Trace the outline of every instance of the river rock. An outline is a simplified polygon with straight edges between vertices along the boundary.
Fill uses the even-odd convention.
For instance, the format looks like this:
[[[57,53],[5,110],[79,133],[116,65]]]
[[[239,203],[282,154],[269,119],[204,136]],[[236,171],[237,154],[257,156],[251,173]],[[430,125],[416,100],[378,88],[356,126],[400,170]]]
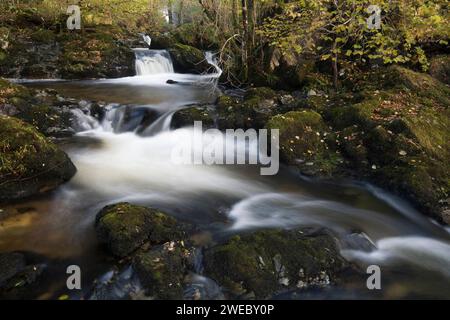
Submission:
[[[179,300],[183,299],[184,280],[188,273],[190,260],[193,251],[185,248],[183,241],[171,241],[162,245],[154,247],[149,250],[144,250],[135,255],[133,262],[133,268],[136,272],[139,278],[141,283],[146,290],[146,295],[158,299],[175,299]]]
[[[98,241],[107,246],[108,250],[117,257],[124,257],[132,253],[146,243],[153,245],[157,245],[176,240],[184,239],[184,233],[181,227],[175,219],[158,210],[130,204],[131,203],[120,203],[105,207],[97,214],[95,225]]]
[[[330,129],[327,127],[320,114],[310,110],[304,110],[300,111],[293,111],[275,116],[267,124],[267,129],[278,129],[280,133],[280,156],[285,163],[299,168],[300,172],[307,175],[320,176],[330,176],[337,171],[341,160],[339,155],[329,147],[327,142],[330,134]]]
[[[282,92],[278,92],[266,87],[260,87],[247,90],[242,99],[240,97],[224,95],[219,98],[217,105],[217,118],[218,125],[221,130],[232,129],[259,129],[263,128],[269,119],[276,114],[288,111],[296,108],[297,104],[297,100],[292,95]]]
[[[50,89],[40,90],[34,90],[18,84],[11,83],[3,79],[0,79],[0,114],[14,116],[34,126],[40,132],[49,137],[55,137],[57,138],[70,136],[74,134],[72,126],[73,115],[70,109],[79,107],[75,102],[70,103],[70,101],[61,100],[56,91]]]
[[[180,44],[176,44],[168,50],[172,58],[173,63],[175,71],[179,73],[185,73],[200,74],[207,73],[213,68],[206,60],[204,53],[200,50],[196,48],[186,45]]]
[[[27,264],[26,258],[24,254],[16,252],[4,253],[0,254],[0,299],[23,299],[26,295],[28,290],[30,290],[30,286],[36,286],[40,276],[45,269],[45,265],[37,264]]]
[[[0,201],[10,201],[44,193],[52,190],[73,177],[76,171],[75,167],[65,152],[60,149],[31,126],[15,118],[4,116],[0,116],[0,135],[2,138],[0,142]]]
[[[214,111],[211,107],[205,106],[191,106],[191,107],[177,111],[173,116],[171,127],[174,129],[182,128],[183,127],[194,126],[194,121],[201,121],[204,129],[208,129],[216,127],[215,126]]]
[[[338,281],[342,273],[348,269],[350,265],[341,257],[335,239],[325,231],[310,232],[299,230],[286,231],[278,230],[260,231],[248,235],[236,236],[222,244],[217,245],[206,250],[204,256],[205,274],[215,280],[227,290],[233,298],[255,296],[258,300],[272,297],[275,293],[295,289],[306,289],[312,287],[327,287]]]

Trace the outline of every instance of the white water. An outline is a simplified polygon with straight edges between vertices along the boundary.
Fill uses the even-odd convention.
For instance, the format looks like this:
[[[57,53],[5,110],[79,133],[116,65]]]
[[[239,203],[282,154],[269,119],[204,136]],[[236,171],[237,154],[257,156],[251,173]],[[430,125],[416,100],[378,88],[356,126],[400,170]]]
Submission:
[[[135,61],[136,69],[136,75],[140,76],[160,74],[169,74],[174,72],[173,64],[169,53],[165,50],[136,49],[135,48],[136,63]]]

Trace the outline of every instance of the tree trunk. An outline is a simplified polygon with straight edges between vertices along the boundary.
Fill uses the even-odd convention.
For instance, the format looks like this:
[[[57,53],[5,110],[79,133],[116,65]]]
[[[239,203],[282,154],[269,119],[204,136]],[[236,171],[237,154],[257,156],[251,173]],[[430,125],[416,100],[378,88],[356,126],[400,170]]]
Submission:
[[[167,4],[168,14],[169,24],[173,24],[173,2],[172,0],[168,0],[168,6]]]

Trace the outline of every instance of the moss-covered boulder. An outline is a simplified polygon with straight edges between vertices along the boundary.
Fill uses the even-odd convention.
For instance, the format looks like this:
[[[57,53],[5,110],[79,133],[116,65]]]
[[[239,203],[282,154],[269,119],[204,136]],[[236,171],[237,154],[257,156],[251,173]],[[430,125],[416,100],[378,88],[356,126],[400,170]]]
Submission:
[[[0,78],[0,114],[5,115],[13,116],[19,113],[22,108],[30,104],[32,97],[31,92],[26,88],[24,86],[13,84],[8,81],[4,79]]]
[[[258,87],[247,90],[242,100],[236,97],[226,95],[219,97],[216,109],[218,120],[217,118],[218,127],[223,130],[230,129],[251,129],[249,128],[259,129],[264,128],[266,124],[270,119],[274,115],[296,109],[299,101],[291,95],[284,92],[278,92],[266,87]]]
[[[152,298],[161,299],[174,299],[181,300],[183,296],[184,279],[188,272],[188,266],[191,252],[184,247],[184,243],[179,241],[171,241],[163,245],[144,251],[137,253],[133,260],[133,268],[136,272],[139,278],[141,283],[146,290],[146,294]]]
[[[450,124],[450,88],[429,75],[394,66],[366,75],[367,79],[361,82],[356,82],[350,98],[342,94],[332,98],[321,111],[325,120],[334,128],[338,148],[349,162],[351,168],[360,176],[366,177],[375,183],[411,200],[419,209],[442,222],[449,222],[445,212],[449,196],[450,167],[448,161],[450,154],[449,144],[450,134],[448,128]]]
[[[0,51],[0,75],[10,78],[30,78],[37,79],[66,78],[71,79],[94,78],[113,78],[131,76],[135,74],[134,63],[135,59],[133,51],[120,39],[119,32],[113,26],[107,27],[97,26],[88,33],[66,32],[58,32],[54,29],[43,26],[35,27],[29,25],[22,30],[18,31],[11,29],[8,38],[8,46]]]
[[[170,241],[183,239],[184,233],[175,219],[158,210],[134,205],[127,203],[121,203],[113,205],[107,206],[97,214],[95,226],[97,235],[99,242],[107,246],[110,252],[116,256],[120,257],[124,257],[132,253],[146,243],[153,245],[159,245]]]
[[[0,116],[0,152],[0,201],[6,201],[19,199],[43,193],[54,189],[61,184],[71,179],[76,172],[76,168],[65,153],[31,126],[17,119],[6,116]]]
[[[429,72],[431,76],[446,84],[450,84],[450,55],[438,55],[440,56],[433,57],[430,62],[430,65]]]
[[[259,231],[252,234],[234,237],[224,243],[213,247],[206,250],[204,256],[205,274],[215,280],[227,290],[232,297],[248,297],[253,296],[260,299],[269,298],[278,292],[295,289],[304,289],[316,286],[325,287],[337,282],[341,273],[350,266],[340,255],[335,240],[330,234],[323,232],[308,234],[300,230],[290,231],[273,230],[271,231]]]
[[[73,115],[70,110],[72,107],[79,108],[79,106],[76,102],[62,101],[60,96],[58,96],[56,91],[52,90],[33,90],[21,85],[11,83],[3,79],[0,79],[0,114],[13,116],[22,120],[34,126],[40,132],[49,137],[64,137],[72,135],[74,131],[72,128],[72,121]]]
[[[186,45],[181,44],[177,43],[169,49],[170,56],[171,55],[175,71],[179,73],[204,74],[203,73],[213,72],[214,70],[211,65],[207,62],[205,56],[203,52],[197,48]]]
[[[177,111],[173,116],[171,126],[174,129],[185,127],[193,126],[195,121],[201,121],[204,129],[214,128],[215,126],[214,110],[212,108],[205,106],[191,106],[191,107]]]
[[[330,148],[327,142],[331,132],[323,120],[320,114],[310,110],[304,110],[300,111],[294,111],[275,116],[268,122],[267,129],[280,129],[280,156],[285,163],[298,167],[303,174],[319,176],[330,176],[338,170],[341,159],[338,153]]]
[[[98,32],[90,35],[76,35],[68,36],[62,43],[62,51],[58,63],[61,74],[63,78],[73,79],[94,78],[117,78],[135,75],[134,63],[135,59],[133,51],[116,39],[112,34]]]

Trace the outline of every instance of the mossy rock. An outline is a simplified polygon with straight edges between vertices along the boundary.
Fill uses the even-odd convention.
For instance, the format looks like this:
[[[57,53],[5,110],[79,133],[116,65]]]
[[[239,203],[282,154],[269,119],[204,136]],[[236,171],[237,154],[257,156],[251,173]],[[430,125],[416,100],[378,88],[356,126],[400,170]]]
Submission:
[[[4,79],[0,78],[0,106],[6,104],[15,104],[14,98],[17,102],[19,98],[21,103],[23,101],[28,101],[32,99],[32,94],[29,89],[21,85],[14,84]]]
[[[433,57],[430,62],[430,66],[429,71],[430,75],[436,79],[446,84],[450,85],[450,55],[442,55],[434,57]]]
[[[130,254],[147,242],[153,245],[158,245],[170,241],[183,239],[184,233],[175,219],[158,210],[134,205],[127,203],[121,203],[113,205],[107,206],[99,212],[96,218],[95,228],[99,242],[107,246],[110,252],[116,256],[120,257],[124,257]]]
[[[285,93],[278,93],[271,89],[266,87],[250,88],[245,94],[243,100],[238,99],[230,96],[221,96],[218,101],[217,107],[218,125],[221,130],[232,129],[263,129],[272,116],[280,113],[285,112],[295,107],[294,101],[285,102],[283,98],[287,96]],[[293,100],[295,98],[289,97]]]
[[[303,174],[318,176],[329,176],[336,172],[341,160],[339,155],[334,151],[330,149],[327,143],[327,137],[330,133],[330,129],[325,124],[320,114],[310,110],[305,110],[301,111],[292,111],[285,114],[274,116],[267,124],[268,129],[280,129],[280,155],[282,159],[286,164],[298,167]]]
[[[176,299],[179,300],[183,299],[183,291],[184,279],[187,274],[190,252],[185,248],[183,243],[178,241],[173,241],[147,251],[140,251],[133,259],[133,268],[136,272],[143,286],[146,290],[146,294],[151,297],[157,299],[172,300]]]
[[[110,34],[98,32],[83,36],[74,35],[65,39],[59,39],[62,43],[62,53],[59,58],[58,67],[63,78],[73,79],[94,78],[117,78],[135,75],[134,65],[135,57],[133,51],[124,45]]]
[[[152,36],[152,39],[151,48],[156,49],[161,49],[159,50],[171,48],[173,46],[177,43],[177,41],[173,35],[169,33],[162,33],[160,34],[156,34]]]
[[[340,150],[360,176],[368,177],[371,181],[412,201],[419,209],[442,222],[443,205],[449,197],[450,167],[448,162],[450,151],[447,141],[450,141],[450,112],[448,108],[450,101],[450,90],[446,85],[428,75],[396,66],[391,66],[363,76],[367,79],[356,83],[352,97],[340,94],[332,98],[328,106],[322,112],[324,119],[336,130]]]
[[[207,73],[213,69],[206,60],[204,53],[200,50],[194,47],[177,43],[169,49],[170,54],[172,58],[175,71],[179,73],[183,73],[200,74]]]
[[[73,134],[73,130],[71,130],[71,116],[70,112],[63,112],[60,109],[43,104],[36,105],[30,105],[26,107],[22,107],[20,112],[15,116],[31,124],[41,132],[47,136],[55,137],[65,137]],[[20,103],[20,101],[15,103]]]
[[[175,129],[194,126],[194,122],[201,121],[204,129],[209,129],[215,127],[215,123],[214,114],[213,110],[205,106],[206,107],[195,106],[191,106],[191,107],[177,111],[172,118],[172,122],[171,127]]]
[[[71,179],[76,172],[76,168],[65,153],[31,126],[15,118],[4,116],[0,116],[0,134],[2,138],[0,142],[0,201],[7,201],[25,198],[33,195],[37,195],[54,189],[63,183]]]
[[[277,292],[294,289],[305,289],[316,286],[325,287],[334,283],[339,279],[340,275],[349,265],[340,255],[334,239],[331,235],[323,232],[308,235],[300,230],[290,231],[273,230],[269,231],[260,231],[247,235],[233,237],[225,243],[213,247],[206,250],[204,256],[205,274],[213,279],[229,291],[231,297],[236,298],[252,295],[259,299],[271,298]]]

